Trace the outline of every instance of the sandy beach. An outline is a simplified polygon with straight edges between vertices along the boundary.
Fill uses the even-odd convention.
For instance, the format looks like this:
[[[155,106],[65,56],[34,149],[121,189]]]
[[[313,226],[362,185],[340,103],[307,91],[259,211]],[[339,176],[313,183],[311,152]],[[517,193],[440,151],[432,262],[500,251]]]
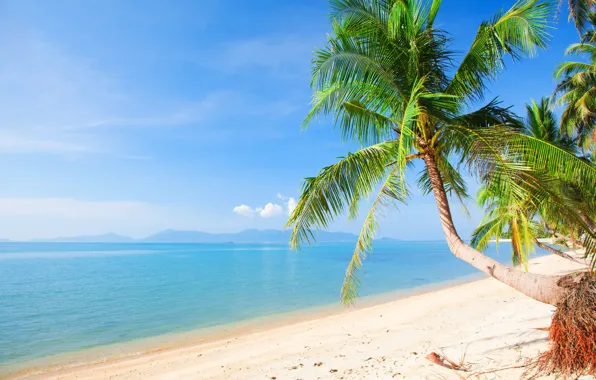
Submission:
[[[237,336],[178,347],[102,363],[87,364],[66,368],[48,368],[36,374],[22,375],[17,378],[78,379],[370,379],[452,379],[469,378],[490,379],[495,378],[518,379],[526,369],[522,367],[526,361],[547,348],[547,332],[540,330],[549,326],[553,307],[535,302],[491,278],[476,281],[356,310],[346,311],[314,319],[301,321],[256,332],[246,332]],[[565,273],[581,267],[556,256],[545,256],[531,261],[530,271],[541,273]],[[433,352],[445,355],[455,362],[464,361],[468,368],[466,372],[456,372],[433,364],[425,357]]]

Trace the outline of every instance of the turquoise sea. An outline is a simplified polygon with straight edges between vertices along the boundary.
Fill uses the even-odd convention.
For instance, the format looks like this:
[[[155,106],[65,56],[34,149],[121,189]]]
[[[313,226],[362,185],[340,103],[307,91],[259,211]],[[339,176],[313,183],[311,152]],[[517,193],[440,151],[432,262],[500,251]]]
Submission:
[[[192,330],[249,320],[254,318],[338,303],[340,285],[354,245],[350,243],[324,243],[296,252],[289,250],[286,244],[186,244],[0,243],[0,373],[7,372],[26,362],[47,356],[155,336]],[[365,296],[413,288],[446,281],[476,273],[472,267],[454,258],[443,241],[406,242],[378,241],[361,274],[361,295]],[[509,262],[510,246],[501,242],[498,256],[493,245],[489,250],[490,255],[504,262]]]

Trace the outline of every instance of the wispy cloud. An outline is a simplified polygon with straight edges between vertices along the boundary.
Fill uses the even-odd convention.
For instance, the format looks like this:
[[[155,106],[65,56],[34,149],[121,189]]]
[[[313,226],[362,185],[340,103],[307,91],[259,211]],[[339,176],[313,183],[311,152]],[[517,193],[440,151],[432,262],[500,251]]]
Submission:
[[[133,117],[102,120],[84,125],[84,127],[119,126],[141,126],[145,127],[156,126],[173,126],[191,124],[202,124],[237,117],[247,118],[268,116],[273,117],[281,117],[290,114],[299,109],[303,105],[283,100],[267,101],[239,91],[229,90],[219,90],[208,94],[198,100],[178,103],[168,110],[161,110],[161,114],[145,117]]]
[[[234,91],[227,91],[223,90],[213,92],[195,101],[183,102],[170,106],[169,109],[162,109],[157,112],[153,111],[147,112],[149,115],[139,116],[118,117],[101,119],[92,121],[76,126],[76,128],[122,127],[147,127],[172,126],[198,123],[213,120],[217,115],[221,115],[224,107],[238,103],[242,100],[242,95]]]
[[[320,42],[320,35],[314,36],[308,36],[291,34],[282,36],[260,36],[229,42],[217,50],[202,52],[199,58],[190,59],[200,65],[225,73],[238,73],[248,69],[258,70],[259,75],[289,78],[300,78],[300,80],[307,80],[313,50]]]
[[[211,124],[228,120],[231,129],[235,124],[234,118],[282,117],[295,111],[301,106],[281,99],[270,101],[234,90],[223,89],[195,95],[195,99],[173,101],[161,98],[160,94],[135,94],[134,83],[124,83],[100,68],[97,62],[80,57],[49,40],[37,32],[16,24],[8,22],[0,26],[0,42],[7,53],[0,62],[0,101],[3,110],[0,116],[0,154],[86,154],[90,153],[115,154],[110,149],[123,148],[123,144],[110,144],[110,133],[113,128],[138,128]],[[251,57],[251,49],[241,47],[237,53],[230,52],[228,59],[234,61],[234,54],[241,54],[243,64],[258,63],[257,56]],[[138,155],[138,152],[117,152],[119,156]]]
[[[55,135],[49,136],[45,133],[33,133],[30,131],[0,130],[0,153],[26,154],[35,153],[66,154],[80,154],[92,152],[97,152],[99,148],[96,143],[89,145],[86,141],[77,139],[66,135],[61,136],[57,138]]]
[[[25,239],[41,237],[48,237],[106,233],[110,231],[136,236],[142,236],[167,228],[196,229],[198,215],[191,205],[159,204],[136,201],[96,201],[67,197],[0,197],[0,237],[4,238]]]
[[[155,206],[141,202],[115,201],[88,201],[71,198],[0,198],[0,216],[4,217],[21,216],[54,216],[74,218],[127,218],[131,215],[136,215],[139,217],[147,217],[152,215],[159,214],[162,210]]]
[[[278,68],[285,64],[293,64],[308,65],[309,59],[313,49],[313,42],[303,36],[289,35],[280,37],[263,37],[237,41],[227,46],[223,52],[220,62],[225,67],[233,69],[248,66],[262,66],[272,68]]]
[[[3,110],[0,116],[0,153],[29,153],[78,154],[103,151],[99,141],[88,132],[75,131],[73,127],[80,126],[109,114],[115,106],[124,99],[117,83],[94,68],[92,63],[75,57],[57,45],[50,42],[36,31],[0,16],[0,43],[6,53],[0,63],[0,100]]]

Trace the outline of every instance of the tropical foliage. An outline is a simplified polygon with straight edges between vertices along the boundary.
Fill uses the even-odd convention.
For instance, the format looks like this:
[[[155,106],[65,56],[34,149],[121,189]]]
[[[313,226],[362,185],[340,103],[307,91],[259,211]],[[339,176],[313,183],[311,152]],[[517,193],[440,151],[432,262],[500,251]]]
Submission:
[[[558,103],[564,107],[562,118],[562,125],[564,132],[571,136],[577,136],[578,144],[584,154],[594,159],[596,152],[596,42],[590,42],[573,44],[567,49],[566,54],[584,56],[587,60],[564,62],[558,67],[555,73],[555,78],[560,81],[555,90],[555,94],[558,98]]]
[[[524,199],[533,210],[548,202],[550,211],[571,222],[581,218],[550,182],[554,178],[574,184],[580,189],[592,188],[596,180],[596,169],[566,150],[534,136],[522,133],[520,121],[497,101],[493,99],[474,111],[471,106],[483,100],[487,85],[504,69],[507,55],[515,60],[533,56],[547,44],[551,5],[540,0],[520,0],[511,8],[482,23],[468,52],[460,58],[452,49],[450,35],[434,25],[442,1],[402,0],[331,0],[333,31],[325,47],[315,52],[311,85],[314,92],[312,108],[305,121],[305,127],[316,117],[332,117],[344,139],[358,142],[364,148],[323,169],[317,176],[305,179],[299,202],[288,223],[292,230],[291,244],[295,247],[313,241],[312,230],[328,227],[329,222],[341,215],[357,217],[361,200],[375,193],[373,205],[367,213],[341,292],[344,302],[351,303],[357,295],[357,271],[370,250],[381,210],[403,204],[408,195],[410,170],[406,168],[412,161],[423,159],[425,167],[417,181],[422,190],[435,195],[450,247],[461,255],[463,242],[455,231],[445,193],[460,199],[467,198],[467,189],[461,173],[466,169],[492,191],[506,198]],[[532,221],[528,219],[526,228],[531,228]]]
[[[548,189],[549,194],[547,199],[556,199],[574,207],[579,215],[591,215],[594,205],[590,196],[594,189],[587,189],[585,202],[573,182],[537,175],[533,186],[519,186],[523,191],[519,194],[503,191],[507,184],[494,183],[483,186],[478,193],[477,203],[485,209],[484,219],[472,235],[471,246],[484,251],[492,239],[510,238],[512,243],[512,260],[515,265],[522,264],[526,269],[529,253],[534,250],[534,244],[566,257],[563,253],[538,241],[538,237],[553,236],[558,231],[576,235],[577,222],[563,217],[559,212],[566,212],[564,207],[553,208],[552,202],[536,202],[534,194],[537,187]],[[560,129],[558,120],[552,109],[550,98],[544,98],[539,102],[533,101],[526,106],[527,117],[520,132],[541,140],[574,155],[577,150],[576,142]],[[541,172],[535,169],[536,175]]]
[[[590,40],[594,35],[594,28],[596,16],[595,12],[596,10],[596,0],[567,0],[569,12],[569,20],[573,21],[576,28],[580,34],[580,36],[583,35],[584,40]],[[559,6],[565,1],[563,0],[559,0]]]

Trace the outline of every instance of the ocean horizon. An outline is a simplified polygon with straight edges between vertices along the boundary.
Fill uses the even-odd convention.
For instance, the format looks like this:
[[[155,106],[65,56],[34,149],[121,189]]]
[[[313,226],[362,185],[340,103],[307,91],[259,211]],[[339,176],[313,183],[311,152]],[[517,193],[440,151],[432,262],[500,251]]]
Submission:
[[[38,359],[155,337],[235,324],[259,318],[327,306],[340,306],[339,293],[345,271],[354,247],[354,243],[320,243],[297,252],[289,249],[287,244],[113,243],[0,243],[0,373],[10,372]],[[450,281],[480,273],[472,267],[453,257],[444,241],[380,241],[375,242],[373,251],[360,273],[361,284],[360,295],[364,297],[409,290]],[[510,263],[510,243],[499,243],[499,254],[494,243],[489,246],[488,255],[506,263]]]

